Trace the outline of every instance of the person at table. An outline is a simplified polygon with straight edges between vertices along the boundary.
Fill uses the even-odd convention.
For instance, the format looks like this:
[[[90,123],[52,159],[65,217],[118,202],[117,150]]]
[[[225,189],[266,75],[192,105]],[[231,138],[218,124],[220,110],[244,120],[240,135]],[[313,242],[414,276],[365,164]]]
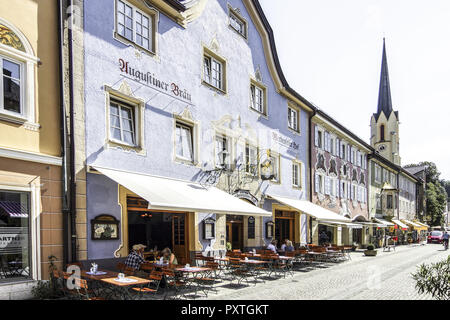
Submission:
[[[281,246],[280,250],[281,252],[285,252],[286,250],[287,241],[290,241],[287,239],[285,239],[283,244]]]
[[[267,247],[267,249],[273,251],[275,253],[277,253],[277,240],[273,239],[275,240],[272,240],[270,244]]]
[[[286,242],[285,246],[283,251],[286,252],[293,252],[295,249],[292,243],[293,242],[287,239]]]
[[[166,248],[162,250],[161,255],[162,253],[163,262],[166,263],[177,265],[178,263],[177,259],[175,255],[176,254],[173,254],[169,248]]]
[[[320,245],[325,245],[329,241],[327,233],[323,230],[322,231],[319,236],[319,241]]]
[[[141,264],[145,263],[145,260],[143,254],[144,250],[147,246],[140,244],[137,244],[133,245],[132,250],[128,256],[127,257],[124,263],[127,267],[134,269],[135,271],[139,271],[141,266]]]

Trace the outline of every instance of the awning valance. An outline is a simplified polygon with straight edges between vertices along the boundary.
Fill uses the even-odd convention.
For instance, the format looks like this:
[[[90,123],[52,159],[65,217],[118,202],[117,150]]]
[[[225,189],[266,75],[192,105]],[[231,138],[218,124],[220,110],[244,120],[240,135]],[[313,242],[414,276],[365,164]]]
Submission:
[[[397,225],[403,230],[407,229],[406,230],[409,228],[406,224],[405,224],[399,220],[393,219],[392,218],[392,222],[393,222]]]
[[[272,213],[266,211],[247,202],[233,196],[215,187],[205,187],[197,183],[160,177],[153,176],[140,173],[133,173],[93,166],[93,168],[141,197],[149,202],[149,209],[156,210],[181,211],[232,214],[239,215],[272,216]]]
[[[294,209],[314,217],[320,221],[338,221],[347,223],[351,223],[351,220],[338,214],[324,208],[309,201],[303,200],[294,199],[268,194],[269,197],[277,201]]]
[[[332,221],[320,220],[320,224],[333,225],[341,226],[354,229],[362,229],[363,225],[358,223],[349,223],[336,221]]]
[[[416,230],[420,231],[423,230],[427,230],[428,228],[416,223],[406,219],[402,219],[402,222],[406,223],[407,225],[411,226]]]
[[[427,228],[427,229],[430,228],[427,224],[417,221],[414,221],[415,223]]]
[[[388,221],[380,218],[373,218],[373,220],[387,227],[395,226],[394,225],[394,223]]]

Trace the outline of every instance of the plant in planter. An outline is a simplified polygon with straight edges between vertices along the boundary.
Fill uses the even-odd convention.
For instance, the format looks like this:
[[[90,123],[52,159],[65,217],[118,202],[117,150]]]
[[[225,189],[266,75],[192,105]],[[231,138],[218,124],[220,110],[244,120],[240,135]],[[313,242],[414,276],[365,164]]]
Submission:
[[[375,256],[377,255],[377,251],[375,250],[375,246],[372,244],[368,244],[370,245],[367,245],[365,252],[364,250],[364,255],[367,256]]]

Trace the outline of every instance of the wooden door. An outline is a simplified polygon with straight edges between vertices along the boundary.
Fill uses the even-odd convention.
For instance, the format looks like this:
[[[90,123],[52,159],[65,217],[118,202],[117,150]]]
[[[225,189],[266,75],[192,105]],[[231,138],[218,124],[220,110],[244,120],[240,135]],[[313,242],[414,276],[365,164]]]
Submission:
[[[241,223],[231,222],[227,222],[226,228],[227,234],[227,242],[230,242],[232,245],[232,249],[234,250],[238,249],[243,250],[243,224]]]
[[[187,248],[188,250],[187,243],[187,231],[186,214],[173,214],[172,219],[172,244],[174,253],[177,258],[179,264],[183,264],[189,261],[188,256]]]

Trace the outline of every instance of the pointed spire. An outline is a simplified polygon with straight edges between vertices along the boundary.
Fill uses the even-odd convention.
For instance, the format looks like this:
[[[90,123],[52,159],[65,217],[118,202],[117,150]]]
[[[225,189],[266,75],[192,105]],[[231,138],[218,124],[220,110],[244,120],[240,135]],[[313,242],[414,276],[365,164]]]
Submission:
[[[385,38],[383,38],[383,47],[382,64],[380,82],[378,102],[377,112],[376,115],[377,120],[381,113],[383,111],[386,117],[389,117],[392,111],[392,106],[390,86],[389,76],[386,51]]]

